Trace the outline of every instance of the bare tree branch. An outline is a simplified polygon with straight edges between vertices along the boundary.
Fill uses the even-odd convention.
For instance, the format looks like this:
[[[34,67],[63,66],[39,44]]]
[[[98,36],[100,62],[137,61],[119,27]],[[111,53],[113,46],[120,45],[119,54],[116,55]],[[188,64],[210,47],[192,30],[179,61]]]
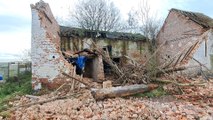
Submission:
[[[79,27],[86,29],[97,31],[110,31],[115,30],[115,29],[119,23],[120,19],[120,12],[115,6],[113,3],[114,2],[109,2],[106,0],[80,0],[78,4],[76,6],[73,16],[77,23],[78,23]]]
[[[157,16],[157,15],[154,11],[154,14],[151,10],[151,7],[149,5],[148,0],[141,0],[139,4],[139,6],[137,10],[131,10],[128,15],[128,27],[129,29],[133,29],[132,31],[140,32],[153,43],[153,45],[155,44],[155,40],[158,32],[160,30],[161,24],[161,20],[155,16]]]

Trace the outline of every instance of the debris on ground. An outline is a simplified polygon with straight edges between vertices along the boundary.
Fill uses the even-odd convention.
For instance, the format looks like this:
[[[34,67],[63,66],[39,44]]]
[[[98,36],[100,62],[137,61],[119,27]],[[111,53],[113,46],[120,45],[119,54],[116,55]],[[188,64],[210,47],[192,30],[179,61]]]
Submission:
[[[201,93],[199,97],[197,93],[197,98],[205,99],[209,102],[194,101],[193,102],[194,98],[190,98],[192,94],[187,93],[186,89],[182,89],[187,94],[183,94],[185,97],[176,96],[169,100],[164,96],[158,99],[152,98],[140,98],[132,96],[127,98],[119,98],[121,97],[107,99],[100,101],[96,101],[92,96],[90,90],[83,90],[78,96],[65,99],[58,100],[52,101],[46,103],[33,105],[28,107],[21,107],[12,112],[11,119],[45,119],[51,120],[52,119],[61,119],[65,120],[76,119],[76,120],[81,119],[89,119],[93,120],[104,119],[126,119],[124,120],[133,119],[148,119],[152,120],[157,119],[162,120],[166,119],[177,120],[183,120],[192,119],[196,120],[198,119],[202,120],[213,119],[213,106],[208,103],[212,100],[213,99],[208,97],[210,94],[201,94],[206,92],[211,94],[213,83],[211,82],[199,88],[195,88]],[[24,96],[18,101],[11,103],[15,106],[28,103],[37,101],[41,101],[53,97],[50,93],[49,95],[45,95],[37,97]],[[193,88],[188,89],[189,90]],[[195,93],[196,95],[196,89]]]
[[[163,120],[167,119],[170,120],[192,120],[209,120],[213,119],[213,79],[206,80],[202,77],[192,78],[185,77],[180,75],[170,74],[166,73],[177,69],[159,69],[156,71],[164,74],[160,77],[153,79],[148,71],[142,66],[135,67],[136,63],[121,69],[122,73],[116,81],[115,76],[102,82],[103,84],[93,82],[92,80],[84,78],[82,79],[64,74],[74,80],[78,81],[86,86],[75,91],[65,90],[66,89],[65,85],[60,86],[57,90],[51,93],[39,96],[27,95],[23,96],[18,100],[9,102],[11,108],[6,111],[8,116],[1,115],[0,119],[28,119],[32,120],[37,119],[45,120],[60,119],[66,120],[75,119],[87,119],[91,120],[108,119],[143,119],[156,120],[154,119]],[[157,86],[161,86],[164,91],[168,94],[158,98],[153,98],[134,96],[134,94],[152,90],[157,88]],[[153,88],[149,90],[149,83],[156,83]],[[94,93],[94,85],[95,87],[95,96]]]

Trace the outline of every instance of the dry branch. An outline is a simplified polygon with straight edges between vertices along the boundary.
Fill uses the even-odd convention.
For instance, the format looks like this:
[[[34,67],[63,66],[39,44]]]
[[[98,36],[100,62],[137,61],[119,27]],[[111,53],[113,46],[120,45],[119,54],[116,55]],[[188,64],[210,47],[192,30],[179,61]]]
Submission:
[[[172,83],[178,86],[205,86],[205,83],[179,83],[174,81],[168,80],[164,80],[156,79],[152,81],[154,81],[163,83],[167,84]]]
[[[79,77],[79,79],[68,74],[63,72],[62,74],[68,77],[74,79],[72,80],[80,81],[78,82],[82,83],[87,86],[91,88],[92,86],[91,82],[92,84],[92,82],[87,79],[83,79],[85,78],[81,79]]]
[[[109,64],[112,68],[115,73],[116,73],[120,78],[123,74],[116,64],[114,64],[109,55],[105,54],[107,53],[102,50],[98,49],[96,49],[99,54],[102,55],[103,58],[105,62]]]
[[[190,45],[190,43],[186,43],[188,44],[184,45],[184,48],[180,51],[176,53],[173,57],[168,60],[167,60],[159,67],[164,69],[167,68],[173,63],[174,63],[174,61],[177,59],[182,57],[183,53],[187,54],[185,53],[186,49],[188,52],[188,48],[189,49],[192,47],[189,48],[189,46],[195,46],[201,41],[196,41],[194,44]],[[175,63],[175,64],[179,64],[177,63]]]
[[[33,105],[42,104],[57,100],[62,99],[66,99],[72,97],[77,96],[80,94],[78,93],[74,93],[69,95],[64,96],[60,96],[51,98],[49,99],[36,102],[25,104],[17,106],[15,106],[9,109],[9,111],[13,111],[19,108],[24,107],[29,107]]]
[[[205,74],[202,69],[203,66],[208,72],[212,73],[212,71],[207,68],[209,67],[207,67],[196,59],[192,57],[193,60],[197,62],[200,66],[201,74],[203,75],[204,79],[209,80],[209,79]]]
[[[172,68],[164,69],[165,70],[160,69],[159,72],[158,70],[156,74],[158,75],[168,73],[179,71],[181,71],[187,69],[185,66],[179,66],[181,67]]]
[[[155,49],[155,51],[143,64],[143,66],[146,66],[147,62],[148,64],[152,58],[158,53],[161,48],[165,45],[166,41],[160,45],[156,51]]]
[[[192,59],[198,63],[199,65],[205,67],[203,68],[207,68],[205,69],[212,73],[212,71],[207,67],[196,59],[192,57]]]
[[[94,48],[98,54],[102,56],[103,60],[107,63],[112,67],[113,72],[116,72],[114,73],[120,77],[124,74],[123,73],[118,67],[112,60],[109,55],[108,52],[106,52],[101,48],[92,40],[91,39],[92,44],[94,47]],[[85,40],[84,42],[89,45],[91,44],[88,44]]]
[[[39,96],[27,95],[24,96],[31,99],[35,99],[36,100],[40,98]]]

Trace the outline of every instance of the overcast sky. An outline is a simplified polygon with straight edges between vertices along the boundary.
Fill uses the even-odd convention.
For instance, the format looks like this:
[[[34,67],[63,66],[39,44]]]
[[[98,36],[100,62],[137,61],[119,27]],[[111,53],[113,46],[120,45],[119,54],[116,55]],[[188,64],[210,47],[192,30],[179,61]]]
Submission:
[[[40,0],[0,0],[0,62],[5,61],[16,58],[21,54],[23,50],[31,48],[31,13],[30,4],[34,4]],[[211,0],[155,0],[148,0],[151,8],[154,11],[158,11],[158,16],[164,19],[167,16],[169,9],[174,8],[190,11],[200,12],[205,14],[213,18],[213,1]],[[55,17],[64,17],[68,14],[69,8],[72,9],[77,0],[42,0],[49,4]],[[120,10],[121,14],[126,17],[129,10],[138,6],[140,0],[112,0],[115,4]]]

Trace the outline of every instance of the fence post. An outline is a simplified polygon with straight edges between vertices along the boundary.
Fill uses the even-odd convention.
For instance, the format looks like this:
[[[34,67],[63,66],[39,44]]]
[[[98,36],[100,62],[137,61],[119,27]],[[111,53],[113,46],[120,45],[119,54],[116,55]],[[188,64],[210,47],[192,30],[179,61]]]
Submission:
[[[20,70],[19,69],[19,63],[18,61],[17,68],[17,76],[19,79],[19,74]]]
[[[24,63],[25,71],[26,73],[27,71],[27,64],[29,63]]]
[[[29,63],[30,72],[32,72],[32,62]]]
[[[10,62],[8,62],[8,73],[7,78],[9,81],[10,71]]]

